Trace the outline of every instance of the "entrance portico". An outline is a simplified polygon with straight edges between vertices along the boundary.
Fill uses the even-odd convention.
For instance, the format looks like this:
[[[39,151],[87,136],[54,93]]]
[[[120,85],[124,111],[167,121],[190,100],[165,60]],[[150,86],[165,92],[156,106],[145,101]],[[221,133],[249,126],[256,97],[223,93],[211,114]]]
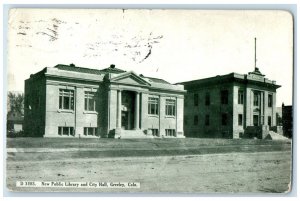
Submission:
[[[114,102],[117,104],[115,105],[116,111],[116,121],[115,134],[115,138],[125,137],[127,135],[139,135],[143,136],[145,135],[141,129],[141,97],[143,93],[147,93],[148,89],[149,83],[132,72],[127,73],[120,76],[117,76],[110,79],[110,84],[109,88],[114,91],[116,91],[116,98]]]
[[[140,129],[140,92],[134,91],[122,90],[118,90],[117,93],[117,99],[118,97],[117,106],[117,129],[130,130],[136,130]]]

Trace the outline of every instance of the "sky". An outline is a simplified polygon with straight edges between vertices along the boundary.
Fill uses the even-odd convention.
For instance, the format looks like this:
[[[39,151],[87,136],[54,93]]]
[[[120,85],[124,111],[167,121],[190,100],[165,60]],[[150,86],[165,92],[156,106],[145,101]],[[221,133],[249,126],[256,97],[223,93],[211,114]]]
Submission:
[[[293,58],[293,18],[287,11],[240,11],[186,10],[133,10],[61,9],[12,9],[9,14],[8,31],[8,91],[24,91],[24,80],[46,67],[52,67],[58,64],[73,64],[77,66],[98,69],[102,69],[114,64],[119,68],[147,76],[161,78],[174,83],[226,74],[233,72],[245,74],[254,70],[254,38],[257,37],[257,67],[269,79],[274,80],[282,87],[277,90],[277,106],[281,106],[283,101],[286,105],[292,104]]]

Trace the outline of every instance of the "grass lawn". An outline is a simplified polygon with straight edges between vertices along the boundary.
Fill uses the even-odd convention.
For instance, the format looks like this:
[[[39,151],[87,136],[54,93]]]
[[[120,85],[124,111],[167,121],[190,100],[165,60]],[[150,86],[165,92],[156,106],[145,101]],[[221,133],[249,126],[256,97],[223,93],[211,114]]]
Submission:
[[[160,148],[168,149],[169,148],[197,148],[203,146],[213,146],[236,145],[272,145],[291,144],[290,140],[283,141],[265,140],[241,139],[219,139],[197,138],[192,138],[174,139],[170,138],[164,139],[117,139],[102,138],[96,139],[62,138],[7,138],[7,148],[108,148],[112,149],[117,148],[140,148],[150,150]]]
[[[8,160],[26,160],[29,158],[34,161],[43,159],[48,160],[55,160],[75,158],[92,158],[115,157],[148,156],[161,156],[184,155],[196,155],[220,153],[247,152],[245,153],[257,152],[286,151],[291,151],[291,141],[252,140],[215,139],[186,138],[184,139],[104,139],[77,139],[55,138],[13,138],[11,139],[7,139],[7,148],[16,148],[18,153],[8,153]],[[38,154],[35,152],[43,152],[48,154]]]

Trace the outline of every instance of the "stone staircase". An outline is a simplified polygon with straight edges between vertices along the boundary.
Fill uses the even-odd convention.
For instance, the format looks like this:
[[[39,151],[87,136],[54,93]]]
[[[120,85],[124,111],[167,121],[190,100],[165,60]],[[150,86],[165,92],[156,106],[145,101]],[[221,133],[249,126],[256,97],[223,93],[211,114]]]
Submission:
[[[263,139],[276,140],[288,140],[288,138],[284,137],[284,136],[277,133],[273,131],[269,131],[269,134]]]
[[[140,138],[153,138],[155,137],[151,135],[147,135],[141,130],[121,130],[121,132],[120,136],[116,136],[116,138],[125,139]]]

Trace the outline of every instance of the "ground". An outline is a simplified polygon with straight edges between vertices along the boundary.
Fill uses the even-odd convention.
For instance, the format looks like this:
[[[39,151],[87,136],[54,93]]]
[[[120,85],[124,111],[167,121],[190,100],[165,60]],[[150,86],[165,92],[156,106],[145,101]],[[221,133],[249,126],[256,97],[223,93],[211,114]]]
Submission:
[[[288,191],[291,175],[291,141],[245,140],[205,139],[145,139],[141,140],[135,139],[130,140],[102,139],[54,139],[32,138],[7,139],[7,187],[12,190],[19,191],[57,191],[138,192],[174,192],[209,193],[218,192],[227,193],[234,192],[239,193],[284,192]],[[83,188],[79,189],[69,188],[19,188],[15,186],[16,181],[39,181],[114,182],[139,182],[141,186],[136,189],[97,189]]]

